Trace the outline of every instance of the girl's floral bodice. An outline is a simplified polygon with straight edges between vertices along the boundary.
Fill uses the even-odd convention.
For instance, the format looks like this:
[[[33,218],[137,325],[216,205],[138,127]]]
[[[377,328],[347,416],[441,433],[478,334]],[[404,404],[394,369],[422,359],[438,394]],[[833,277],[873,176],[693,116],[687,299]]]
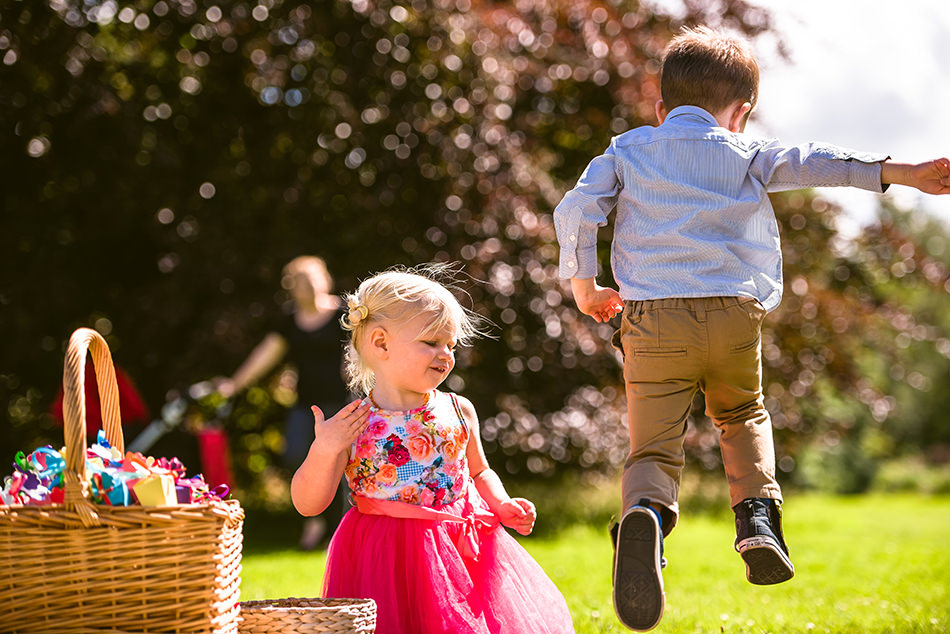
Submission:
[[[368,426],[351,448],[345,474],[349,487],[355,494],[371,498],[393,500],[424,506],[439,506],[453,502],[464,490],[468,477],[466,454],[469,432],[453,394],[434,391],[424,407],[408,411],[393,411],[371,408]]]

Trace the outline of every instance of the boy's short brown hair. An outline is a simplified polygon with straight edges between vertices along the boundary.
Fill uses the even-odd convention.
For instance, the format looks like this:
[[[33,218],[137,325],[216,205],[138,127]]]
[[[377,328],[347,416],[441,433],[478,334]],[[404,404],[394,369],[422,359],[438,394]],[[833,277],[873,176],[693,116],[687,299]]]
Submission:
[[[718,33],[705,26],[686,28],[671,40],[664,52],[661,75],[661,93],[667,113],[677,106],[689,105],[698,106],[715,115],[737,101],[748,102],[755,108],[758,93],[759,73],[758,65],[747,43],[743,40]]]

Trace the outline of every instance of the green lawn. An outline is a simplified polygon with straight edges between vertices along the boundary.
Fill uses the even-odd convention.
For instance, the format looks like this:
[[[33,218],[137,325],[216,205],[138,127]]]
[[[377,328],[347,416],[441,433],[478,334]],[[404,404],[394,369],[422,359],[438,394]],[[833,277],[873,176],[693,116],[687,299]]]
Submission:
[[[665,548],[669,564],[665,572],[667,608],[657,632],[798,633],[877,633],[950,632],[950,497],[927,497],[914,495],[845,497],[791,496],[784,505],[786,534],[797,575],[789,582],[775,586],[753,586],[745,580],[743,563],[732,547],[734,532],[730,515],[686,514]],[[565,594],[579,633],[626,632],[613,614],[610,596],[611,549],[604,527],[575,524],[553,534],[521,540]],[[241,596],[244,600],[296,596],[319,596],[325,552],[300,553],[279,540],[266,549],[253,530],[248,532]],[[281,535],[293,537],[285,521]]]

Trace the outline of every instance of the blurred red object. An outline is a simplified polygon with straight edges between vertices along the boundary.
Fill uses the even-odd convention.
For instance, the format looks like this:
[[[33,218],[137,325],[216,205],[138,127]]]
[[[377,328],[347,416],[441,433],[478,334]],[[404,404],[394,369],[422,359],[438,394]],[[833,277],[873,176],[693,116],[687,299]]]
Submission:
[[[120,414],[123,427],[130,425],[141,425],[149,421],[150,416],[147,406],[128,375],[120,368],[116,366],[115,370],[120,406]],[[86,431],[88,438],[94,438],[101,426],[101,418],[100,403],[93,362],[87,358],[84,374],[85,382]],[[63,402],[64,392],[61,386],[57,397],[51,408],[51,413],[59,425],[63,425]]]
[[[208,485],[212,488],[222,484],[232,488],[234,484],[234,478],[231,468],[231,462],[228,439],[224,429],[219,426],[211,426],[198,431],[197,437],[202,467],[202,472]]]

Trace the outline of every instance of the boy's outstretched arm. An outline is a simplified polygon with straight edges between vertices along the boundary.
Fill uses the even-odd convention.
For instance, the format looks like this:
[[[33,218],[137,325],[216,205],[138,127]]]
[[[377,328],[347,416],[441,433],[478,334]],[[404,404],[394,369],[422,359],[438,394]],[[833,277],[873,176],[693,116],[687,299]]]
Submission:
[[[606,322],[623,310],[623,303],[617,290],[597,285],[594,278],[581,278],[573,277],[571,281],[572,292],[577,306],[582,313],[589,315],[599,322]]]
[[[950,161],[946,157],[916,164],[897,163],[886,161],[882,163],[881,174],[881,180],[883,184],[895,184],[913,187],[925,193],[938,195],[943,194],[950,194]]]

